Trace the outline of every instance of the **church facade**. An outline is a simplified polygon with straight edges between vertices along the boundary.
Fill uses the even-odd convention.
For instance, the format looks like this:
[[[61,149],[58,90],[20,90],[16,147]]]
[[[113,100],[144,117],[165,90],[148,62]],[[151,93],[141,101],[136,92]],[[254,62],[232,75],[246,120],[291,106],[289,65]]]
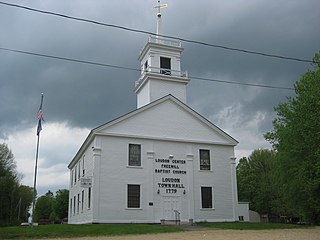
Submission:
[[[137,109],[125,115],[98,127],[92,130],[68,166],[70,173],[69,214],[69,223],[73,224],[94,223],[159,223],[169,221],[189,222],[204,221],[212,222],[225,221],[235,221],[239,220],[234,148],[238,142],[229,135],[192,109],[186,103],[186,87],[189,81],[187,73],[181,70],[181,54],[183,50],[181,43],[157,37],[151,37],[140,53],[139,59],[141,66],[141,76],[135,85],[135,91],[137,95]]]

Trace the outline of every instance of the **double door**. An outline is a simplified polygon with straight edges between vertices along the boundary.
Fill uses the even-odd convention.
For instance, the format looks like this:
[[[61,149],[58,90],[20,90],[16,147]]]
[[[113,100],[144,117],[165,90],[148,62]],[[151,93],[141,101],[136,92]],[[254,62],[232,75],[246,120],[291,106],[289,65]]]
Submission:
[[[178,196],[163,196],[163,216],[164,220],[170,220],[168,221],[176,220],[180,220],[181,210],[181,198]]]

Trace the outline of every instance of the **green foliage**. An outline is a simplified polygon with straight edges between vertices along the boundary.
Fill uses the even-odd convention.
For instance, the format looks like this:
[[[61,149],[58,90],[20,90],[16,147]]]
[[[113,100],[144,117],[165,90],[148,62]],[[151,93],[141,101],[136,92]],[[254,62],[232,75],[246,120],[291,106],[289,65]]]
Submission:
[[[51,191],[47,191],[49,192],[45,195],[42,196],[37,199],[34,212],[34,219],[32,219],[36,222],[40,220],[41,219],[49,219],[50,217],[50,215],[53,211],[53,206],[54,198],[51,194],[47,194]]]
[[[38,198],[36,202],[35,208],[34,221],[38,221],[41,219],[49,219],[52,223],[54,220],[66,218],[68,217],[68,201],[69,191],[66,189],[60,189],[56,192],[56,196],[49,190],[46,194]]]
[[[81,225],[59,224],[54,225],[45,225],[34,227],[11,227],[1,228],[0,235],[0,239],[28,239],[51,238],[71,238],[69,237],[77,238],[89,236],[113,236],[117,235],[140,234],[165,233],[175,232],[179,232],[183,230],[177,227],[169,226],[156,225],[138,224],[97,224]]]
[[[30,205],[32,199],[32,195],[30,201],[30,189],[28,189],[24,186],[20,185],[20,180],[18,176],[19,175],[16,170],[16,166],[13,154],[6,144],[0,144],[0,225],[10,225],[18,223],[22,217],[24,218],[26,212]]]
[[[57,217],[54,211],[53,211],[50,213],[49,220],[51,223],[54,223],[55,220],[57,220]]]
[[[32,188],[28,186],[23,185],[19,186],[19,199],[20,203],[19,204],[20,209],[19,214],[19,220],[26,222],[28,221],[29,214],[28,212],[30,207],[32,203],[33,197],[34,191],[33,193],[33,188]]]
[[[266,134],[265,138],[273,144],[274,149],[278,152],[279,164],[279,169],[281,173],[281,182],[285,190],[284,195],[286,202],[292,209],[296,209],[306,220],[315,223],[320,223],[320,128],[320,64],[314,64],[314,70],[307,71],[295,85],[296,97],[288,98],[288,101],[279,105],[275,108],[277,115],[273,122],[274,129]],[[313,60],[319,62],[320,58],[319,52]]]
[[[69,217],[68,216],[68,211],[69,191],[66,189],[59,189],[56,193],[55,201],[54,201],[53,205],[53,209],[57,217],[57,218],[61,219]]]
[[[246,201],[250,202],[250,207],[251,209],[260,213],[267,213],[280,214],[281,211],[285,211],[281,207],[281,200],[279,194],[279,187],[277,184],[277,180],[276,157],[275,152],[267,149],[260,149],[252,152],[252,154],[247,158],[241,158],[237,167],[237,179],[238,185],[239,201]]]

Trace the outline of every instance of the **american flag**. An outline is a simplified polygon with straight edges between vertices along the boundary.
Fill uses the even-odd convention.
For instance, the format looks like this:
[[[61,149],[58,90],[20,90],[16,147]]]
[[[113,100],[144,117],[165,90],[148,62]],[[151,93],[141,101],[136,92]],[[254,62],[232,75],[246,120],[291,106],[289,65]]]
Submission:
[[[38,113],[38,120],[37,133],[38,137],[40,133],[40,132],[42,129],[42,123],[43,117],[42,108],[43,98],[43,94],[42,94],[40,107]]]

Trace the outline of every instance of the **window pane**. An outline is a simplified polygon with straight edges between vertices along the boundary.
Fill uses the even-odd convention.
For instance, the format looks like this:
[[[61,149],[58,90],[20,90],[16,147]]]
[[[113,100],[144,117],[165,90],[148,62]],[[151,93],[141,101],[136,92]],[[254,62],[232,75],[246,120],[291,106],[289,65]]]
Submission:
[[[88,188],[88,208],[92,207],[91,206],[91,188]]]
[[[76,204],[76,196],[74,196],[74,206],[73,211],[74,209],[73,213],[75,216]]]
[[[212,208],[212,187],[201,187],[201,192],[202,204],[202,208]]]
[[[128,208],[140,208],[140,185],[128,185],[128,204]]]
[[[141,145],[137,144],[129,144],[129,166],[141,166]]]
[[[82,194],[81,203],[81,212],[83,212],[84,206],[84,190],[82,190]]]
[[[73,205],[72,201],[73,199],[71,197],[70,202],[70,218],[72,215],[72,203]]]
[[[210,150],[208,150],[200,149],[200,170],[210,170]]]
[[[170,58],[160,57],[160,69],[161,67],[160,73],[163,74],[167,75],[171,75],[171,70],[170,72],[171,66],[171,60]]]

